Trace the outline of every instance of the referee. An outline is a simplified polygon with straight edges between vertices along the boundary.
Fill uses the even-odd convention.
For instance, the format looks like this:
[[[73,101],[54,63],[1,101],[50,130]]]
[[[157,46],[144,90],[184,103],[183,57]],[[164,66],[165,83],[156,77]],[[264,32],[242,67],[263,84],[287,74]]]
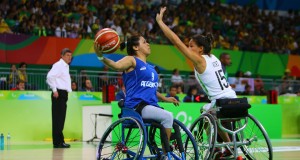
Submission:
[[[50,71],[48,72],[47,77],[47,82],[50,87],[52,90],[51,98],[52,102],[52,129],[53,147],[56,148],[70,148],[70,145],[65,143],[64,138],[63,132],[66,114],[67,107],[68,93],[72,91],[71,86],[71,80],[69,72],[69,64],[71,61],[72,56],[72,52],[68,48],[64,48],[61,52],[61,59],[53,65]]]

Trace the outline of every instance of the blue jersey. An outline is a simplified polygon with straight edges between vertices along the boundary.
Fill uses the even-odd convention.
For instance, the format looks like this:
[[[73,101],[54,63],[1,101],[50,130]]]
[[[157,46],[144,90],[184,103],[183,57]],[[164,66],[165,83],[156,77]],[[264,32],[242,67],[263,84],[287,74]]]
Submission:
[[[147,104],[149,105],[158,106],[157,101],[158,103],[158,100],[156,94],[158,86],[158,75],[156,71],[153,66],[146,63],[145,63],[138,58],[134,57],[136,61],[136,65],[135,69],[130,72],[127,73],[123,72],[123,80],[125,85],[126,91],[125,106],[128,108],[134,108],[135,106],[143,101]]]

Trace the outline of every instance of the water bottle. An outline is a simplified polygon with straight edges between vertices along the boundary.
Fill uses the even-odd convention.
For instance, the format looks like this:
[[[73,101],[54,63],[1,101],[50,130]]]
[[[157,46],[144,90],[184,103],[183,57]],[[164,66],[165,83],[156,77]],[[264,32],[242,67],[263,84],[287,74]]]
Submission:
[[[7,149],[8,151],[10,149],[10,145],[12,144],[10,144],[11,136],[9,132],[7,135]]]
[[[0,150],[4,150],[4,137],[3,133],[1,133],[0,138]]]
[[[191,102],[194,102],[194,95],[192,95],[191,100]]]

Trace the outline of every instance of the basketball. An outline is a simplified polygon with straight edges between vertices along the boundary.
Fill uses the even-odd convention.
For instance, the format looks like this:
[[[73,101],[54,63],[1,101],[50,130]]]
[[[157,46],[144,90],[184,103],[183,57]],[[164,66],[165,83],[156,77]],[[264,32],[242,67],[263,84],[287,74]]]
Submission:
[[[95,41],[94,39],[95,44],[98,44],[102,48],[102,52],[105,53],[112,53],[116,51],[119,48],[120,44],[120,38],[116,31],[110,28],[105,28],[98,31],[98,32],[95,37]]]

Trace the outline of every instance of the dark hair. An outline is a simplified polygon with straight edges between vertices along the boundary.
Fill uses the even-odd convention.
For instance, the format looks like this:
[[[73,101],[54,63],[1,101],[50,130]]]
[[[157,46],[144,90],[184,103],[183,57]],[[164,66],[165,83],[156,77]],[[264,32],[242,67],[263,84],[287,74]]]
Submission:
[[[62,48],[61,55],[62,56],[64,56],[67,52],[72,53],[72,51],[68,48],[64,48],[63,50]]]
[[[219,59],[221,59],[227,55],[230,55],[228,53],[224,52],[222,54],[221,52]]]
[[[175,74],[175,72],[179,71],[176,67],[174,70],[173,68],[172,74]]]
[[[169,91],[173,88],[177,89],[179,87],[175,85],[171,85],[169,88]]]
[[[141,35],[139,34],[135,34],[137,35],[134,35],[128,38],[127,41],[121,43],[120,45],[120,49],[121,51],[125,49],[123,48],[127,48],[127,54],[133,56],[131,55],[136,55],[136,50],[133,49],[134,46],[139,46],[139,42]]]
[[[71,84],[74,83],[76,84],[77,87],[77,82],[76,81],[72,81]]]
[[[190,86],[187,93],[188,96],[192,96],[192,92],[193,90],[197,90],[197,94],[198,92],[198,88],[197,87],[193,85],[194,86]]]
[[[245,92],[247,88],[251,88],[251,85],[247,84],[246,83],[244,90],[245,88]]]
[[[16,84],[19,85],[20,83],[24,83],[25,85],[25,81],[21,80],[18,80]]]
[[[19,68],[20,68],[24,65],[28,65],[24,62],[22,62],[19,64]]]
[[[192,37],[192,38],[197,45],[199,46],[203,46],[204,48],[204,54],[210,55],[211,54],[210,52],[212,48],[212,44],[214,40],[213,35],[210,33],[205,36],[203,35],[199,35],[199,34]]]
[[[76,89],[72,91],[78,91],[78,85],[76,81],[72,81],[71,84],[75,83],[76,87]]]

